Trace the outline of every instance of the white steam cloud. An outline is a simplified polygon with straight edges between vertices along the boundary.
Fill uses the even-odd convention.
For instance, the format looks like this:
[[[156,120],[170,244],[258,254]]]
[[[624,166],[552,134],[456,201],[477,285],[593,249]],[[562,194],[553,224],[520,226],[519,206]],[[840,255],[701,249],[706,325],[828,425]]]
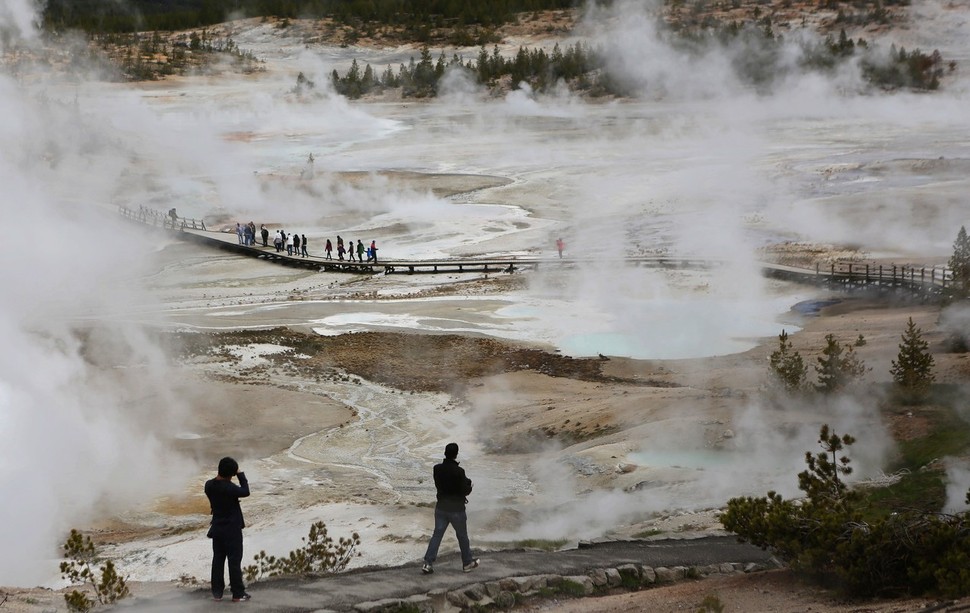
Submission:
[[[6,0],[0,7],[0,31],[11,38],[20,39],[30,39],[35,38],[37,33],[35,25],[38,18],[36,0]]]
[[[966,181],[965,164],[954,162],[947,188],[921,191],[923,160],[965,156],[968,115],[960,87],[937,95],[857,96],[858,72],[852,65],[832,77],[794,73],[768,94],[755,94],[734,76],[729,48],[689,57],[668,45],[644,2],[618,2],[610,9],[592,9],[587,25],[622,74],[648,101],[585,102],[561,88],[544,95],[522,88],[499,100],[486,100],[461,70],[450,70],[442,84],[442,96],[415,112],[384,104],[371,115],[331,92],[326,62],[306,52],[287,57],[316,87],[295,93],[296,71],[270,71],[257,79],[229,79],[179,90],[155,83],[151,95],[104,83],[67,85],[46,74],[25,82],[0,73],[0,174],[8,239],[1,273],[0,328],[6,349],[0,360],[0,436],[10,442],[0,463],[0,487],[9,503],[0,512],[0,584],[40,581],[56,573],[57,544],[76,521],[155,496],[181,472],[164,447],[184,405],[167,391],[165,357],[141,330],[125,324],[121,304],[151,302],[137,287],[155,239],[118,226],[115,204],[166,209],[174,202],[190,218],[223,212],[228,220],[311,225],[389,240],[392,257],[431,257],[490,252],[550,252],[557,235],[566,239],[566,255],[593,261],[569,279],[537,275],[530,295],[577,313],[659,358],[709,354],[712,336],[745,317],[762,324],[737,328],[737,336],[749,339],[777,334],[771,316],[787,308],[769,295],[756,265],[756,247],[783,236],[948,250]],[[552,451],[532,468],[537,482],[557,485],[538,494],[534,521],[522,531],[530,536],[592,535],[651,511],[721,504],[729,495],[772,488],[792,495],[805,450],[814,450],[818,424],[797,420],[782,431],[766,428],[765,408],[744,406],[735,415],[732,462],[708,468],[694,483],[583,497],[582,486],[568,478],[576,465],[564,466]],[[395,185],[380,170],[510,177],[510,185],[453,201]],[[829,422],[860,437],[857,477],[871,476],[881,464],[890,438],[863,403],[846,399]],[[622,264],[632,254],[689,256],[724,261],[717,278],[675,278]],[[32,3],[16,0],[0,5],[0,29],[34,39]],[[576,321],[551,309],[545,321],[566,329]],[[274,26],[265,23],[252,35],[275,47]],[[645,434],[641,453],[673,451]],[[537,220],[501,199],[508,192],[513,203],[540,210]],[[345,171],[375,174],[351,182],[333,178]],[[879,216],[859,204],[876,198],[882,203]],[[475,494],[503,489],[484,478]]]
[[[0,357],[0,437],[4,442],[0,481],[5,503],[0,510],[0,538],[4,552],[0,565],[0,585],[34,584],[56,578],[59,545],[68,531],[98,514],[110,514],[159,495],[185,475],[185,466],[166,455],[163,441],[177,425],[175,418],[184,407],[168,391],[166,357],[143,332],[114,316],[123,305],[146,300],[137,288],[146,255],[155,249],[149,237],[133,233],[120,222],[109,202],[128,160],[111,123],[94,111],[74,105],[70,88],[62,88],[54,78],[34,88],[0,72],[0,184],[4,185],[3,212],[6,235],[0,283],[5,288],[0,303],[0,331],[5,345]],[[33,36],[31,2],[15,2],[0,6],[0,30],[18,32],[14,44]]]

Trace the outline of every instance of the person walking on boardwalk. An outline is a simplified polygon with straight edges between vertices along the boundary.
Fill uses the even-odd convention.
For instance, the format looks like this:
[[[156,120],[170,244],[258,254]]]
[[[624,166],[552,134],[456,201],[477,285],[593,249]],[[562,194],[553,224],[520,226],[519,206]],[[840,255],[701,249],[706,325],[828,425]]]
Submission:
[[[301,239],[300,234],[295,233],[293,234],[294,252],[295,255],[300,256],[301,250]]]
[[[269,231],[262,223],[260,227],[260,231],[262,242],[262,246],[267,247]]]
[[[331,241],[328,237],[325,244],[325,250],[326,256],[324,257],[328,260],[332,260],[332,254],[333,246]]]
[[[361,240],[358,239],[356,247],[357,254],[359,262],[364,263],[364,256],[365,248]]]
[[[458,540],[464,572],[469,572],[479,566],[479,559],[472,557],[467,530],[467,519],[465,505],[473,487],[472,481],[468,479],[456,459],[459,451],[458,445],[452,442],[445,446],[444,460],[433,468],[434,481],[437,492],[437,500],[434,513],[435,527],[424,557],[423,574],[430,574],[434,572],[433,566],[444,534],[449,524],[453,526]]]
[[[378,261],[377,258],[377,252],[376,241],[372,240],[370,247],[371,252],[370,257],[375,265]]]
[[[563,256],[563,252],[565,244],[561,238],[557,238],[556,242],[556,246],[560,260]]]
[[[250,596],[245,589],[241,567],[243,552],[243,536],[242,531],[245,525],[239,499],[250,496],[248,481],[244,473],[239,471],[238,463],[232,457],[225,457],[220,460],[216,477],[207,481],[203,487],[210,504],[212,519],[207,535],[212,541],[213,556],[211,571],[211,592],[215,600],[222,600],[225,588],[225,566],[228,559],[230,588],[233,602],[249,601]],[[238,478],[239,486],[232,482],[233,476]]]
[[[301,241],[302,256],[305,257],[309,257],[308,251],[307,248],[307,240],[305,234],[301,236],[302,240]]]
[[[274,235],[274,246],[277,253],[281,252],[283,244],[282,239],[281,231],[277,230]]]
[[[347,250],[348,256],[349,261],[355,261],[355,251],[354,244],[353,240],[350,240],[348,246]]]
[[[338,241],[337,247],[338,259],[339,261],[343,261],[344,259],[345,250],[344,245],[342,241]]]
[[[294,245],[293,234],[286,235],[284,231],[286,247],[288,255],[291,256],[293,255],[293,249]]]

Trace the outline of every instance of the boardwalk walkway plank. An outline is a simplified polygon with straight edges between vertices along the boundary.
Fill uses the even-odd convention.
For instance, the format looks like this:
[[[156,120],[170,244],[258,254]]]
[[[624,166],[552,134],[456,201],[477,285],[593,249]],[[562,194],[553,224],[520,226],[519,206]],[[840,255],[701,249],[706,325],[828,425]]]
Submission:
[[[305,257],[279,252],[272,245],[264,247],[259,243],[249,246],[239,244],[236,232],[214,231],[206,227],[204,221],[181,217],[171,218],[150,209],[134,210],[119,206],[119,213],[127,219],[172,233],[177,238],[284,265],[307,268],[320,271],[359,274],[511,273],[521,270],[552,266],[573,267],[589,261],[583,258],[570,258],[523,256],[490,257],[419,260],[382,259],[379,263],[331,259],[316,255]],[[923,300],[935,301],[946,297],[948,288],[952,283],[952,271],[943,267],[902,267],[861,262],[845,262],[811,269],[761,262],[757,264],[765,276],[838,290],[866,290],[884,293],[901,291]],[[624,259],[625,264],[657,268],[714,269],[730,264],[730,260],[703,259],[673,256],[633,256]]]

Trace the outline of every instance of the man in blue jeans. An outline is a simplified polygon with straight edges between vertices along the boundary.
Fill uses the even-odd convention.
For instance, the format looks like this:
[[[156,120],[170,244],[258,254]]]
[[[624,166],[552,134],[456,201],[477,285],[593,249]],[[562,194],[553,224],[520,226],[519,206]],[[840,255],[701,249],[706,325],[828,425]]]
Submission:
[[[239,499],[250,495],[248,481],[244,473],[239,471],[238,463],[231,457],[223,457],[218,464],[218,476],[205,482],[204,491],[210,503],[212,517],[210,529],[207,535],[212,541],[213,555],[211,574],[211,589],[214,600],[221,600],[225,589],[225,566],[228,559],[230,585],[233,602],[244,602],[250,600],[250,595],[245,590],[241,568],[243,553],[243,534],[244,522]],[[233,476],[238,478],[239,485],[232,483]]]
[[[430,574],[434,572],[433,566],[443,536],[449,524],[454,527],[460,548],[464,572],[469,572],[479,566],[479,560],[472,557],[467,531],[466,498],[472,491],[472,481],[466,477],[465,473],[456,460],[459,449],[457,443],[449,443],[445,448],[445,457],[442,463],[435,465],[433,470],[434,480],[437,492],[437,500],[435,508],[435,528],[424,557],[423,574]]]

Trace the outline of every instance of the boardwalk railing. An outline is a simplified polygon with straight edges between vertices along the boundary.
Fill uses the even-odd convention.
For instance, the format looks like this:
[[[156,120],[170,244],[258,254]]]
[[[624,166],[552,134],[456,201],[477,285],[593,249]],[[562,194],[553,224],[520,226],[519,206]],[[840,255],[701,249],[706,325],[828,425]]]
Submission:
[[[137,210],[127,208],[123,206],[119,206],[119,214],[128,219],[149,225],[163,228],[176,229],[187,229],[206,230],[204,220],[174,216],[146,207],[142,206]]]
[[[952,270],[945,267],[929,267],[903,266],[849,262],[833,263],[825,270],[820,264],[816,264],[816,275],[825,273],[834,281],[846,284],[867,284],[874,281],[878,281],[892,285],[915,285],[928,286],[945,289],[952,284],[953,275]]]
[[[767,276],[803,282],[807,281],[833,289],[850,290],[865,289],[878,292],[906,291],[924,299],[938,299],[946,297],[953,286],[953,271],[947,267],[904,266],[859,262],[838,262],[825,266],[817,263],[814,272],[801,268],[769,264],[763,264],[763,270]]]
[[[257,243],[250,245],[239,244],[236,233],[207,230],[203,220],[173,216],[145,207],[134,210],[119,206],[119,213],[129,220],[155,227],[180,230],[178,237],[237,253],[282,264],[329,272],[346,272],[360,274],[508,273],[543,267],[573,267],[587,263],[587,259],[526,256],[516,256],[426,260],[388,260],[379,262],[362,262],[325,258],[316,254],[306,257],[279,252],[272,246],[264,247]],[[815,269],[760,262],[762,272],[765,276],[848,291],[864,289],[879,292],[902,291],[925,300],[934,300],[946,297],[953,285],[953,271],[944,267],[922,267],[853,262],[838,262],[827,266],[816,265]],[[626,258],[624,264],[655,268],[714,269],[728,264],[728,260],[704,259],[664,255],[660,256],[637,256]]]

